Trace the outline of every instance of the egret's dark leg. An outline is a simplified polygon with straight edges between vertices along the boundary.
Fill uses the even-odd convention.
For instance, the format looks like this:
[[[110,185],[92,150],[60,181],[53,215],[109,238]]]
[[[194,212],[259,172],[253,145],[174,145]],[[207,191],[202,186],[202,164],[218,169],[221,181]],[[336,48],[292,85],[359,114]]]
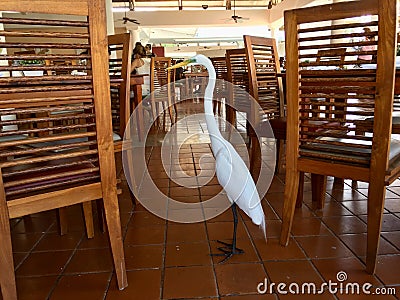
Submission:
[[[210,254],[213,256],[225,256],[225,258],[219,263],[222,263],[226,261],[234,255],[237,254],[243,254],[244,252],[243,250],[236,247],[236,243],[237,237],[236,238],[237,230],[238,218],[237,211],[237,207],[236,203],[233,203],[231,207],[233,215],[234,226],[233,233],[232,244],[226,243],[218,240],[218,242],[224,245],[223,247],[219,247],[218,250],[222,251],[224,253],[216,254]]]

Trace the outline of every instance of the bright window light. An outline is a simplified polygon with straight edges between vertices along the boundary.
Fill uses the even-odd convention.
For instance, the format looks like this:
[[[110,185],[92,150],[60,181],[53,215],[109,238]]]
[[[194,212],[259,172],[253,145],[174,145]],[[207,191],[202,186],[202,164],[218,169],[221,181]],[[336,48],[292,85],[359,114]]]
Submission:
[[[271,37],[271,33],[267,26],[250,26],[246,27],[199,27],[196,34],[196,38],[201,38],[232,37],[241,37],[246,34],[249,35],[259,36],[266,37]]]

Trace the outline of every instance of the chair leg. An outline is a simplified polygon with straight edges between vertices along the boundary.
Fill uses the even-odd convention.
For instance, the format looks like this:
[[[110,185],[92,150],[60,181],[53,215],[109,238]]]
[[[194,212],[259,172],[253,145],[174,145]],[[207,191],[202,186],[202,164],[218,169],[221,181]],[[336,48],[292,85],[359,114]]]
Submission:
[[[67,207],[62,207],[58,209],[57,208],[57,213],[58,223],[60,235],[64,235],[68,233],[68,222],[67,211]]]
[[[277,141],[279,145],[278,151],[277,156],[278,154],[277,167],[275,168],[275,172],[278,173],[282,172],[283,164],[285,163],[283,163],[285,155],[285,141],[281,139]]]
[[[383,181],[374,180],[369,183],[368,196],[368,206],[367,229],[367,250],[366,265],[366,269],[369,274],[373,274],[375,271],[377,255],[379,244],[382,221],[382,217],[384,208],[384,202],[386,190]]]
[[[87,235],[88,238],[93,238],[94,236],[94,231],[93,216],[92,203],[91,201],[87,201],[82,203],[82,207],[84,216],[85,224]]]
[[[296,208],[301,208],[303,202],[304,186],[304,172],[300,172],[299,177],[299,184],[297,197],[296,202]]]
[[[101,199],[97,199],[99,200],[96,200],[96,204],[98,220],[100,229],[102,233],[105,233],[106,231],[106,222],[104,214],[103,204]]]
[[[0,253],[0,283],[2,295],[3,299],[12,300],[17,300],[17,294],[13,260],[11,236],[9,220],[7,205],[5,199],[5,197],[1,197],[0,202],[0,246],[1,244]],[[0,181],[2,181],[1,178],[1,173],[0,176]],[[5,194],[0,191],[0,193]]]
[[[252,176],[254,181],[257,181],[258,179],[259,174],[256,172],[260,170],[261,162],[261,151],[259,141],[257,137],[253,135],[250,139],[250,173]]]
[[[128,286],[126,270],[125,262],[124,257],[124,252],[122,240],[122,235],[118,202],[118,199],[116,195],[111,197],[107,195],[103,199],[104,209],[109,236],[111,247],[114,265],[115,270],[119,289],[122,290]]]
[[[290,233],[293,221],[294,214],[299,185],[299,180],[300,172],[291,168],[287,168],[286,173],[286,179],[284,196],[283,217],[282,227],[280,240],[280,244],[286,246],[289,241]]]
[[[325,201],[326,183],[326,176],[317,174],[311,174],[312,197],[312,202],[317,204],[316,205],[317,209],[322,209],[324,206]]]

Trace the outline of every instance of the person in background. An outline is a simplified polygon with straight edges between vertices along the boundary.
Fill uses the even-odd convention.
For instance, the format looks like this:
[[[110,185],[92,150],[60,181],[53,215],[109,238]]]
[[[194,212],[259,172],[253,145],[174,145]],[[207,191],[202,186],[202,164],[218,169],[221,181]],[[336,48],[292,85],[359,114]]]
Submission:
[[[175,69],[175,80],[180,80],[185,78],[184,69],[181,67]],[[183,60],[178,60],[177,59],[176,64],[183,62]]]
[[[152,47],[151,44],[146,44],[145,48],[147,57],[155,57],[155,55],[152,51]]]
[[[371,35],[372,33],[370,28],[366,27],[362,30],[364,30],[365,38],[366,41],[373,41],[375,40],[373,35]],[[365,54],[361,54],[363,55],[359,55],[358,58],[360,60],[369,61],[373,62],[374,57],[373,55]],[[361,51],[371,51],[376,50],[376,49],[375,45],[366,45],[361,47]]]
[[[133,50],[133,59],[131,65],[131,69],[134,74],[137,74],[146,75],[148,76],[144,76],[144,83],[142,86],[142,96],[144,97],[150,94],[150,68],[151,58],[146,56],[146,52],[145,48],[140,42],[136,42],[135,47]]]

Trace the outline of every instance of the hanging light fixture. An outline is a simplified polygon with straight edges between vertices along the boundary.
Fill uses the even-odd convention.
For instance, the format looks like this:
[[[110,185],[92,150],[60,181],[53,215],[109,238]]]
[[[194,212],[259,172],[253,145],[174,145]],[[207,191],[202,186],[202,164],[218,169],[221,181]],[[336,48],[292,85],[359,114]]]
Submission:
[[[273,6],[278,4],[282,2],[284,0],[269,0],[268,6],[267,7],[268,9],[272,9]]]

